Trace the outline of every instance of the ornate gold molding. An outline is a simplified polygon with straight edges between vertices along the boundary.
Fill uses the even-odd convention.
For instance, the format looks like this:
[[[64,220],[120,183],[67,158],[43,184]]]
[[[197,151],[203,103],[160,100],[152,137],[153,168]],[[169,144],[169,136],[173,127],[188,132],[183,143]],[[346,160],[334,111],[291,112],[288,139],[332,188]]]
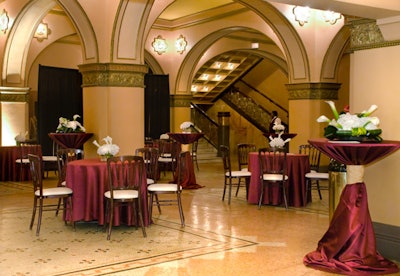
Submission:
[[[130,64],[108,63],[93,63],[91,64],[85,64],[79,65],[79,70],[82,74],[82,87],[100,86],[133,87],[144,87],[144,75],[148,72],[148,68],[146,65]]]
[[[0,101],[3,102],[29,102],[30,91],[30,87],[22,87],[24,88],[16,87],[0,87]]]
[[[336,83],[301,83],[297,84],[287,84],[286,86],[288,90],[289,94],[289,100],[312,99],[323,99],[334,100],[338,99],[338,91],[341,85],[342,84]]]
[[[192,95],[171,95],[170,98],[170,106],[173,107],[186,107],[190,108],[190,103],[193,99]]]
[[[398,45],[400,44],[400,41],[396,40],[397,41],[385,41],[383,36],[378,25],[376,24],[376,20],[366,19],[356,20],[350,21],[349,25],[351,33],[350,42],[350,50],[353,51],[369,49],[386,47]]]

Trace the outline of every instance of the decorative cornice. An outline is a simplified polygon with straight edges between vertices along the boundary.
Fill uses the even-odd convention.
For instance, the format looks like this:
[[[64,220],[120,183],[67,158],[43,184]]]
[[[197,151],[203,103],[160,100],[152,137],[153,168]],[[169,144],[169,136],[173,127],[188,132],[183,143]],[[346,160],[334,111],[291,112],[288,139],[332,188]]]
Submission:
[[[170,98],[170,106],[173,107],[190,107],[190,104],[193,99],[192,95],[171,95]]]
[[[350,21],[349,26],[351,31],[350,48],[351,51],[355,51],[368,49],[388,47],[398,45],[400,44],[400,40],[390,41],[385,41],[380,29],[375,20],[367,19],[356,20]]]
[[[338,91],[341,85],[342,84],[336,83],[301,83],[297,84],[287,84],[286,86],[288,90],[289,94],[289,100],[315,99],[323,99],[334,100],[338,99]]]
[[[24,88],[16,87],[0,87],[0,101],[3,102],[29,102],[29,94],[30,88],[28,87],[22,87]]]
[[[79,70],[82,74],[82,87],[102,86],[131,87],[144,87],[144,75],[148,72],[148,68],[146,65],[132,64],[108,63],[92,63],[90,64],[85,64],[79,65]]]

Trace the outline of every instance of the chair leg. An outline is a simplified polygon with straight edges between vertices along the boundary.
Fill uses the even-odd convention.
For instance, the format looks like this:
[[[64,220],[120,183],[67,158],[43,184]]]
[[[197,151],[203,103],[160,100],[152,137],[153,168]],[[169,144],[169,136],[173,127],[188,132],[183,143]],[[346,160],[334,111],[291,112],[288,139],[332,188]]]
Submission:
[[[41,224],[43,209],[43,200],[41,197],[39,200],[40,204],[39,209],[39,212],[37,226],[36,236],[39,236]]]
[[[283,182],[282,185],[282,190],[284,199],[285,207],[286,211],[288,208],[287,195],[285,182]]]
[[[224,183],[224,188],[222,197],[222,201],[224,201],[226,190],[227,183],[227,179],[225,176]]]
[[[316,182],[317,188],[319,195],[320,200],[322,200],[322,196],[320,188],[319,181],[317,180]]]
[[[156,202],[158,209],[160,215],[161,213],[161,209],[158,197],[158,194],[155,194]]]
[[[238,182],[236,191],[235,195],[237,198],[238,194],[240,188],[241,178],[238,178]]]
[[[149,217],[148,219],[149,219],[150,222],[152,218],[153,202],[153,198],[154,194],[152,193],[150,193],[149,204],[148,208],[149,207],[148,213]]]
[[[61,198],[59,198],[57,207],[56,211],[55,216],[58,216],[59,211],[61,204]]]
[[[230,205],[231,201],[232,186],[232,178],[229,178],[229,193],[228,197],[229,195],[228,201],[228,205]]]
[[[142,229],[143,237],[147,237],[147,234],[145,228],[144,221],[142,213],[141,203],[139,199],[136,201],[135,201],[137,204],[137,208],[135,208],[135,212],[137,209],[138,214],[138,218],[137,223],[140,223]]]
[[[37,204],[37,197],[34,198],[34,203],[33,208],[31,220],[29,229],[32,230],[32,229],[34,222],[36,214]]]
[[[75,223],[73,219],[73,205],[72,196],[69,196],[68,199],[68,203],[70,215],[70,222],[72,226],[74,231],[76,230],[75,227]],[[66,218],[63,219],[66,221]]]
[[[265,188],[264,183],[263,181],[261,184],[261,189],[259,201],[258,205],[258,209],[262,208],[261,207],[262,202]]]
[[[108,226],[107,240],[110,240],[112,228],[113,222],[114,205],[112,201],[110,199],[109,210],[109,222]]]
[[[180,193],[178,193],[177,196],[178,205],[179,211],[181,222],[181,226],[184,227],[185,227],[185,219],[184,217],[182,205]]]

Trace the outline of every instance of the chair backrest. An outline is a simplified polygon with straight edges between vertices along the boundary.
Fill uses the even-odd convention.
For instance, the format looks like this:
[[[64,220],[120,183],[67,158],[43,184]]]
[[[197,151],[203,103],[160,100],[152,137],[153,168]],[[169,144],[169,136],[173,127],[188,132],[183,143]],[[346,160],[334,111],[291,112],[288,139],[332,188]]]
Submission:
[[[188,151],[182,151],[184,152],[180,152],[177,161],[177,179],[177,183],[180,187],[183,180],[188,178],[190,176],[186,175],[189,171],[187,168],[190,158],[190,152]],[[177,190],[180,191],[180,189]]]
[[[38,155],[41,160],[42,154],[42,149],[40,144],[36,144],[21,142],[19,145],[19,159],[24,159],[28,158],[28,154],[31,154]]]
[[[160,139],[159,144],[159,155],[163,157],[171,157],[175,163],[177,159],[181,150],[180,143],[174,140],[170,139],[169,140],[165,139]]]
[[[133,190],[137,190],[140,196],[141,192],[141,188],[145,171],[144,159],[139,156],[126,155],[124,156],[111,157],[107,159],[107,165],[108,177],[109,189],[111,194],[111,198],[113,198],[113,191],[126,189]]]
[[[248,156],[250,152],[256,152],[256,146],[253,144],[243,143],[241,143],[237,145],[238,159],[238,166],[239,170],[241,170],[246,167],[248,166]]]
[[[286,175],[286,170],[287,164],[286,159],[287,153],[286,148],[279,148],[276,147],[272,148],[259,148],[258,153],[260,168],[260,178],[264,174],[279,174]]]
[[[40,157],[40,156],[33,154],[28,154],[28,157],[30,166],[30,170],[34,191],[34,193],[39,190],[40,192],[40,196],[44,195],[43,194],[43,190],[42,173],[42,161]]]
[[[70,162],[76,160],[83,159],[84,157],[84,152],[82,149],[68,148],[62,148],[57,150],[57,155],[56,153],[57,159],[58,174],[59,180],[59,184],[65,181],[66,173],[66,167],[69,161]]]
[[[230,151],[229,147],[228,147],[224,145],[220,145],[220,151],[223,163],[224,173],[228,173],[230,177],[232,173],[231,164],[230,155]]]
[[[146,169],[147,178],[151,179],[156,180],[158,176],[158,166],[159,150],[158,148],[150,147],[146,147],[142,148],[138,148],[134,151],[136,156],[141,156],[144,160],[145,165]]]
[[[299,153],[301,154],[305,154],[309,156],[310,169],[315,171],[319,171],[320,161],[321,152],[316,148],[310,144],[299,145]]]

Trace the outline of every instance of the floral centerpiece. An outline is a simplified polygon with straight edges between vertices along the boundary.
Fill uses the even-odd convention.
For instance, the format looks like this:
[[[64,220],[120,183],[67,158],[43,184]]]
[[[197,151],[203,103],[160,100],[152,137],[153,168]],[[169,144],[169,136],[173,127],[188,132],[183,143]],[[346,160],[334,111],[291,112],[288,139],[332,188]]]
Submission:
[[[56,133],[73,133],[86,132],[86,130],[77,119],[81,116],[76,114],[73,116],[73,120],[70,120],[66,118],[62,117],[59,118],[59,124],[56,130]]]
[[[383,139],[379,136],[382,132],[382,130],[378,128],[380,122],[377,117],[371,117],[370,115],[377,109],[377,105],[372,105],[367,111],[363,111],[358,114],[350,114],[347,108],[339,114],[337,110],[333,101],[326,101],[329,105],[335,117],[331,120],[323,115],[318,118],[316,122],[327,122],[328,126],[324,130],[324,136],[331,140],[345,140],[366,141],[370,141],[379,142]]]
[[[180,126],[180,129],[184,132],[190,132],[190,128],[193,126],[194,126],[192,122],[188,121],[187,122],[183,122]]]
[[[271,148],[284,148],[286,143],[290,141],[292,139],[288,138],[284,140],[281,137],[283,133],[283,131],[278,134],[278,137],[275,137],[269,136],[269,140],[270,140],[269,144]]]
[[[102,160],[106,160],[110,157],[112,157],[119,153],[119,146],[115,144],[112,143],[112,138],[109,136],[106,137],[101,140],[105,141],[105,143],[106,144],[100,145],[96,140],[92,143],[98,147],[97,152],[101,157]]]
[[[272,128],[275,132],[277,134],[283,133],[285,129],[285,126],[279,123],[275,123],[273,127]]]

